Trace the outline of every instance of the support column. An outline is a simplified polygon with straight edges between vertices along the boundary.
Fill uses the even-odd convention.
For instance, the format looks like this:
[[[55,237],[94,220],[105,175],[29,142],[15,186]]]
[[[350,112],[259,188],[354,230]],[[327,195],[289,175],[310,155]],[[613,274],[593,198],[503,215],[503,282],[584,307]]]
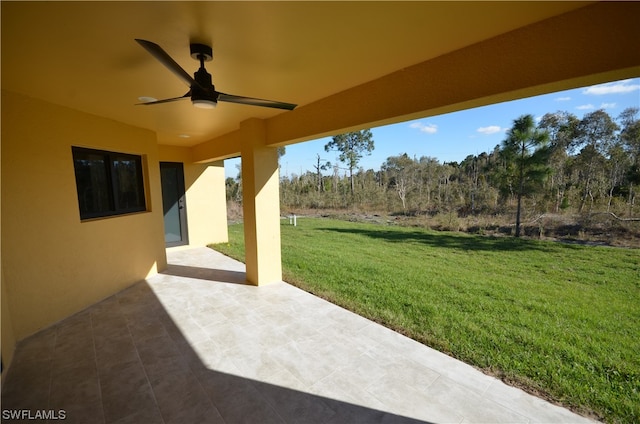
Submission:
[[[277,147],[265,147],[266,137],[266,129],[264,120],[253,118],[240,123],[241,139],[244,229],[245,245],[246,278],[248,282],[255,285],[262,285],[282,280],[280,229],[279,188],[279,177]]]

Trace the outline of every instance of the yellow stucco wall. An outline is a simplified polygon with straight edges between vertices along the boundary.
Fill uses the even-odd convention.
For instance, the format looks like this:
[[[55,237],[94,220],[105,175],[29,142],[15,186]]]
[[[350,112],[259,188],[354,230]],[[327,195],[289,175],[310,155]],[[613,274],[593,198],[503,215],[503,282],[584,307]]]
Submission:
[[[8,303],[8,298],[6,295],[3,273],[0,265],[1,301],[1,307],[0,305],[1,316],[0,321],[1,327],[0,331],[1,335],[0,343],[3,366],[5,367],[11,362],[15,348],[16,343],[10,311]],[[3,371],[3,377],[5,374],[3,369]]]
[[[2,243],[0,243],[0,325],[0,349],[2,361],[4,367],[11,363],[16,345],[16,341],[13,329],[13,325],[11,320],[11,316],[4,281],[4,277],[2,267]],[[6,375],[3,367],[2,378]],[[1,233],[1,219],[0,221],[0,235]],[[0,186],[1,184],[1,172],[0,174]],[[1,204],[1,195],[0,197],[0,206]],[[0,150],[0,158],[1,156],[1,148]]]
[[[15,339],[19,340],[104,298],[166,267],[157,144],[155,134],[151,132],[2,90],[2,211],[1,220],[3,307],[6,298],[10,311]],[[147,212],[90,221],[80,221],[71,149],[73,145],[142,155],[147,166]]]
[[[207,166],[203,169],[199,169],[202,165],[196,165],[185,166],[185,183],[188,188],[186,193],[187,215],[189,234],[189,246],[204,246],[211,243],[222,243],[228,241],[226,206],[226,198],[224,188],[224,167],[221,161],[214,165]]]
[[[220,243],[228,241],[225,188],[224,181],[224,161],[218,161],[206,164],[192,163],[192,149],[186,147],[166,146],[160,145],[159,150],[159,160],[169,162],[183,162],[184,170],[186,197],[187,223],[189,242],[189,247],[204,246],[211,243]]]

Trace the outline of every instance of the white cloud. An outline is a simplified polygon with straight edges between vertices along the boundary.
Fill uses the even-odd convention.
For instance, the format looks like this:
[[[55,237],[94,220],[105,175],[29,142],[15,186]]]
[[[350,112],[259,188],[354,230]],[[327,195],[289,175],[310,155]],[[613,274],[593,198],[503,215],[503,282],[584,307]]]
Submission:
[[[502,128],[499,126],[492,125],[485,127],[481,127],[477,129],[477,132],[481,133],[485,135],[488,135],[496,133],[502,131]]]
[[[434,124],[428,124],[430,123],[425,124],[421,122],[415,122],[411,124],[410,125],[411,128],[417,129],[422,132],[429,134],[433,134],[437,132],[438,128],[438,126]]]
[[[623,94],[635,91],[640,89],[640,84],[633,84],[631,79],[615,82],[596,85],[589,87],[582,91],[583,94],[588,95],[595,95],[618,94]]]
[[[593,109],[596,107],[592,104],[584,104],[586,105],[581,105],[576,107],[577,109],[582,110],[588,110]]]
[[[559,97],[553,100],[557,101],[570,101],[571,99],[571,97]]]
[[[607,109],[614,108],[616,107],[616,103],[602,103],[600,106],[601,109]]]

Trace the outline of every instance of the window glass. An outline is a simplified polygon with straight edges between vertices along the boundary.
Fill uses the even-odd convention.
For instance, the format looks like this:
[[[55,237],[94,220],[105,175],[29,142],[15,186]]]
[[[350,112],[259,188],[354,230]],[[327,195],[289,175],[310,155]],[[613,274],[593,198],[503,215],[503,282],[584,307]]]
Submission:
[[[144,208],[144,196],[141,171],[141,161],[137,158],[118,156],[113,161],[113,166],[114,184],[116,188],[115,192],[117,196],[115,200],[117,208],[121,210],[140,210],[141,207]]]
[[[74,147],[72,148],[79,205],[81,219],[93,218],[146,210],[142,172],[142,161],[140,156]]]

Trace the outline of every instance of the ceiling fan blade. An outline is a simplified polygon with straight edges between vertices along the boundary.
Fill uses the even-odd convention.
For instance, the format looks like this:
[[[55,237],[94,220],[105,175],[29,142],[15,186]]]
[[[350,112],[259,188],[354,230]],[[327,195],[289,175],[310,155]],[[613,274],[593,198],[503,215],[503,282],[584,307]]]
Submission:
[[[141,39],[135,39],[138,43],[160,62],[182,80],[186,84],[191,88],[193,85],[200,86],[189,73],[188,73],[179,65],[158,45],[149,41]]]
[[[221,101],[235,103],[249,105],[282,109],[288,110],[292,110],[298,105],[289,103],[282,102],[248,97],[232,95],[223,93],[219,93],[218,99],[216,100]]]
[[[134,105],[151,105],[165,103],[172,102],[184,99],[189,99],[191,95],[191,90],[184,95],[179,97],[157,100],[148,102],[138,103]]]

